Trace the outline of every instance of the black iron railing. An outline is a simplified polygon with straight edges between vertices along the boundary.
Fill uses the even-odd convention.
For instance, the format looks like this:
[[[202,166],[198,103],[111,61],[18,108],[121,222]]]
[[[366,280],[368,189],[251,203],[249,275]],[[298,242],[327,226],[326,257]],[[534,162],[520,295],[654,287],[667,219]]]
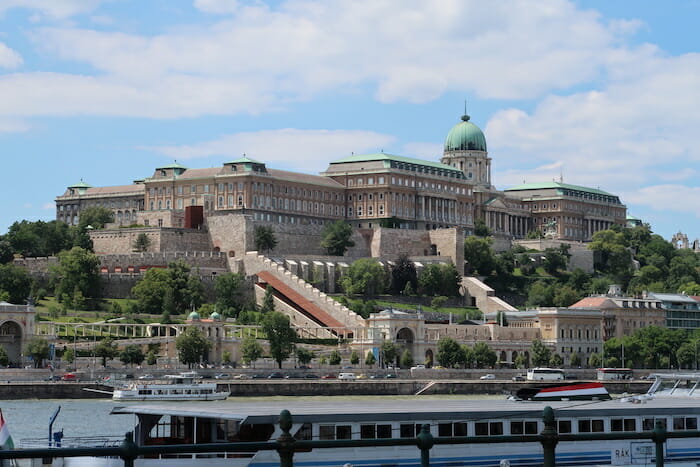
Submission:
[[[133,467],[135,459],[142,456],[236,452],[237,453],[252,453],[268,450],[275,450],[279,453],[280,467],[293,467],[295,450],[323,449],[349,447],[414,446],[420,450],[422,467],[430,467],[430,452],[434,445],[518,443],[540,443],[542,447],[544,467],[555,467],[556,446],[560,442],[579,441],[626,440],[651,440],[655,445],[655,466],[664,467],[664,443],[670,438],[700,438],[700,430],[668,432],[659,421],[653,431],[645,432],[590,433],[580,434],[557,434],[554,412],[550,407],[545,407],[543,417],[545,427],[539,435],[529,435],[525,436],[433,437],[430,432],[429,425],[423,425],[421,431],[416,438],[344,440],[295,440],[289,431],[292,426],[292,416],[289,411],[283,410],[280,414],[280,427],[283,434],[274,441],[148,446],[137,446],[133,440],[133,434],[129,432],[120,446],[116,447],[27,449],[0,451],[0,461],[7,459],[63,458],[70,457],[117,457],[123,459],[125,467]]]

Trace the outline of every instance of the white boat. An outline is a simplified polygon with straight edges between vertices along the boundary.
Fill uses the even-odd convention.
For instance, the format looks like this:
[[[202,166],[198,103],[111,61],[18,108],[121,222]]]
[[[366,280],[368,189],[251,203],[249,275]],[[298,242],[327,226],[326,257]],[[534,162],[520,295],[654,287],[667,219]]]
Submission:
[[[311,400],[294,398],[283,401],[225,401],[202,404],[138,404],[114,408],[112,414],[132,414],[137,417],[133,440],[139,446],[218,443],[259,442],[277,439],[282,433],[279,423],[280,412],[285,408],[292,413],[291,435],[297,440],[328,440],[406,438],[414,439],[423,425],[428,424],[434,437],[468,436],[485,438],[502,435],[537,436],[544,428],[542,417],[545,405],[553,408],[558,432],[562,434],[650,432],[658,422],[670,432],[697,430],[700,406],[694,398],[647,394],[639,397],[600,401],[528,401],[437,399],[396,400],[388,397],[362,401],[333,398]],[[540,442],[510,442],[506,444],[436,444],[430,452],[431,466],[542,466],[543,454]],[[560,441],[556,448],[557,465],[601,466],[606,465],[649,465],[654,463],[655,445],[649,440],[628,439],[599,441]],[[420,465],[420,450],[412,446],[318,448],[294,452],[294,463],[296,467],[359,465],[366,467]],[[151,456],[135,459],[136,467],[195,465],[246,467],[280,465],[276,451],[247,452],[229,447],[210,453]],[[667,439],[664,446],[667,467],[696,466],[700,459],[700,445],[697,438]],[[106,466],[115,460],[90,458],[90,466]],[[64,466],[85,465],[86,459],[77,459],[66,458]]]
[[[194,372],[189,372],[178,375],[166,375],[166,381],[145,381],[133,382],[123,387],[116,387],[112,393],[113,400],[118,401],[208,401],[225,400],[231,393],[226,391],[218,391],[216,383],[202,383]]]

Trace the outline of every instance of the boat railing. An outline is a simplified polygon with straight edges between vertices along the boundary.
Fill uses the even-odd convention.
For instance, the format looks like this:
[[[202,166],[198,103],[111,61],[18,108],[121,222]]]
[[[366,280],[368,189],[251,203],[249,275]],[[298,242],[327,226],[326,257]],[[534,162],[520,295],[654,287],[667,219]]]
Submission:
[[[59,441],[53,441],[49,442],[46,438],[24,438],[20,440],[20,449],[26,449],[61,448],[76,448],[99,447],[112,447],[119,446],[124,442],[124,437],[114,436],[93,436],[89,437],[64,437]]]
[[[7,450],[0,450],[0,465],[4,459],[29,459],[87,457],[117,457],[122,459],[125,467],[133,467],[137,457],[176,456],[189,453],[198,455],[207,454],[217,456],[221,453],[255,453],[259,451],[278,451],[280,459],[279,467],[294,467],[294,452],[332,448],[353,448],[391,446],[413,446],[420,450],[421,467],[429,467],[431,450],[434,445],[454,445],[516,443],[540,443],[542,447],[542,467],[555,467],[556,449],[559,442],[584,442],[610,440],[647,440],[654,444],[653,460],[655,466],[664,467],[664,445],[668,439],[685,438],[700,438],[700,431],[694,430],[668,432],[660,421],[656,422],[655,428],[651,431],[639,432],[627,432],[559,434],[553,408],[546,406],[543,412],[544,429],[537,435],[472,436],[462,437],[434,437],[430,432],[428,424],[424,425],[416,438],[334,440],[295,440],[290,431],[293,425],[291,412],[284,410],[280,413],[280,426],[282,433],[276,440],[260,442],[250,442],[137,446],[133,440],[133,433],[129,431],[119,446],[99,447],[62,447]]]

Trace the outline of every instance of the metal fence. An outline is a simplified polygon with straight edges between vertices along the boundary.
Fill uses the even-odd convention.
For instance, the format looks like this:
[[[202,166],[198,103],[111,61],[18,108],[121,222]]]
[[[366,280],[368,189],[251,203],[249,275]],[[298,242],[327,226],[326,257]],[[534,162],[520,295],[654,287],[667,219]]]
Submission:
[[[664,467],[664,443],[670,438],[700,438],[700,431],[668,432],[659,421],[653,431],[645,432],[590,433],[582,434],[561,434],[557,432],[554,412],[551,407],[544,407],[543,418],[545,427],[539,435],[515,436],[463,437],[433,437],[427,424],[422,426],[422,430],[416,438],[369,439],[355,440],[295,440],[289,431],[292,426],[292,416],[288,410],[281,411],[279,424],[283,434],[275,440],[264,442],[249,442],[148,446],[137,446],[133,440],[133,434],[129,431],[120,446],[112,447],[29,449],[7,450],[0,450],[0,466],[6,459],[37,459],[77,457],[107,457],[122,458],[125,467],[133,467],[135,459],[141,456],[236,452],[254,453],[258,451],[273,450],[279,452],[280,467],[292,467],[294,463],[294,454],[296,450],[322,449],[348,447],[414,446],[420,450],[421,467],[429,467],[431,450],[436,445],[459,444],[536,443],[542,445],[543,467],[556,467],[556,446],[561,441],[638,440],[651,440],[655,445],[655,466]]]

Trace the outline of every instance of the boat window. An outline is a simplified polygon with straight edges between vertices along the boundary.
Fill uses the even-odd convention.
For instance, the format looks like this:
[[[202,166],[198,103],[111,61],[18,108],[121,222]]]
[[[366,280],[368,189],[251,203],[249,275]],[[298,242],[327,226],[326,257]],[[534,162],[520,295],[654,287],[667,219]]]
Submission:
[[[667,429],[667,423],[665,418],[644,418],[643,421],[643,428],[642,426],[643,431],[651,431],[654,429],[656,422],[660,422],[661,425],[663,429]]]
[[[349,425],[339,425],[337,426],[336,427],[336,439],[352,439],[352,433],[351,426]]]
[[[415,438],[422,428],[422,424],[400,424],[400,438]]]
[[[674,417],[673,422],[673,427],[674,431],[689,430],[697,430],[697,419],[694,417]]]
[[[312,427],[311,423],[303,423],[297,432],[294,436],[295,440],[312,440]]]
[[[322,440],[331,440],[335,439],[335,426],[331,425],[323,425],[319,426],[319,439]]]
[[[240,441],[249,442],[268,441],[275,429],[274,424],[245,424],[241,425],[239,433]]]
[[[629,418],[625,419],[619,418],[614,418],[610,420],[611,426],[611,431],[615,432],[626,431],[636,431],[636,420]]]
[[[538,434],[538,426],[537,421],[511,421],[510,427],[512,435],[522,435],[524,434],[529,435],[533,435]]]
[[[572,433],[572,431],[571,420],[559,420],[558,423],[558,432],[561,433]]]
[[[379,424],[381,425],[377,425],[377,438],[382,439],[388,439],[392,437],[392,426],[389,424]]]
[[[387,439],[392,437],[392,426],[389,424],[366,424],[360,426],[360,435],[361,439],[373,439],[375,438],[380,439],[387,438]]]
[[[459,436],[467,436],[467,422],[456,422],[454,423],[442,423],[438,424],[438,436],[444,437]]]
[[[352,431],[350,425],[320,425],[319,428],[319,439],[323,440],[346,439],[352,439]]]
[[[578,433],[595,432],[604,432],[604,424],[602,419],[596,419],[592,420],[578,420]]]
[[[486,436],[503,435],[503,422],[476,422],[475,425],[475,432],[476,436]]]
[[[237,440],[238,424],[239,422],[236,420],[224,420],[220,419],[216,421],[215,442],[232,442]]]

